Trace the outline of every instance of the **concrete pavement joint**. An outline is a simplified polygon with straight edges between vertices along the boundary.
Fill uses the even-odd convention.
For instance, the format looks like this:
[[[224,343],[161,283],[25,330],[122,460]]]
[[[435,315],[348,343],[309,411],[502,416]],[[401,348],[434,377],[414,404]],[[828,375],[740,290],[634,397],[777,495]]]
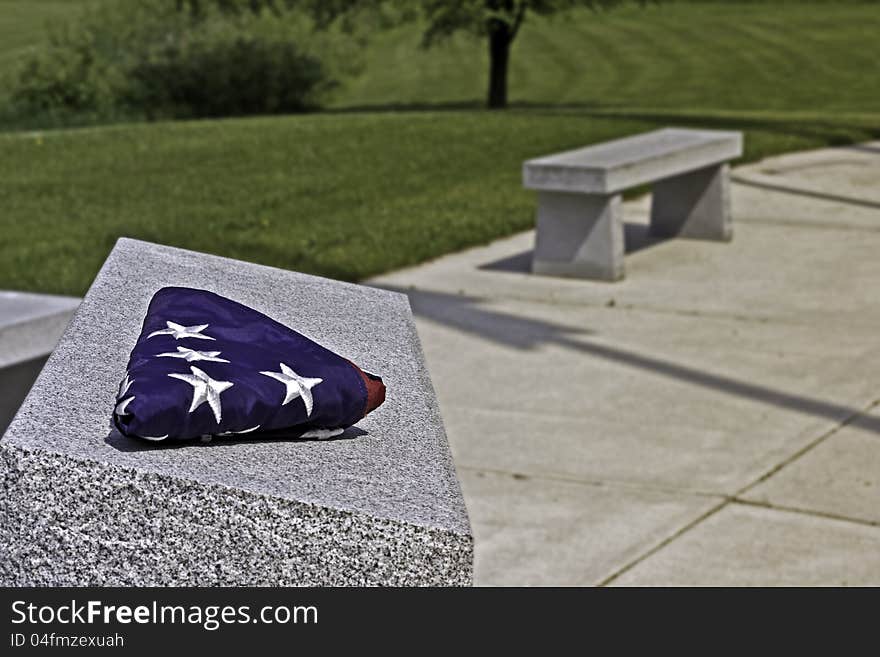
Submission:
[[[597,584],[597,586],[606,586],[636,566],[652,556],[730,504],[739,504],[798,514],[874,527],[879,527],[880,523],[851,518],[828,513],[774,505],[743,499],[740,496],[778,472],[787,465],[793,462],[860,417],[864,416],[880,404],[880,398],[871,403],[862,411],[855,412],[840,423],[817,438],[750,484],[675,532],[659,543]]]
[[[870,412],[880,404],[880,398],[867,405],[863,410],[854,412],[842,421],[825,432],[784,460],[774,466],[768,471],[752,482],[734,494],[733,498],[738,499],[747,492],[776,474],[788,465],[796,461],[845,427],[851,424],[860,417],[868,416]]]
[[[767,509],[781,512],[792,513],[826,519],[852,523],[870,527],[880,527],[880,522],[862,519],[826,512],[774,504],[760,501],[733,497],[728,501],[731,503]]]
[[[681,536],[689,531],[730,504],[730,500],[726,499],[719,504],[713,507],[682,527],[666,538],[662,540],[653,547],[632,561],[615,571],[609,576],[597,583],[596,586],[601,587],[607,586],[624,574],[633,568],[658,552]]]
[[[736,175],[731,175],[731,181],[740,184],[770,191],[793,195],[804,196],[821,200],[876,209],[880,209],[880,203],[868,200],[816,191],[803,187],[788,185]]]
[[[789,220],[783,219],[779,220],[763,219],[737,219],[738,223],[742,223],[747,224],[752,227],[758,226],[779,227],[788,227],[832,231],[863,232],[871,233],[880,232],[880,221],[876,227],[859,226],[834,223],[813,221],[809,222],[798,221],[793,219]]]

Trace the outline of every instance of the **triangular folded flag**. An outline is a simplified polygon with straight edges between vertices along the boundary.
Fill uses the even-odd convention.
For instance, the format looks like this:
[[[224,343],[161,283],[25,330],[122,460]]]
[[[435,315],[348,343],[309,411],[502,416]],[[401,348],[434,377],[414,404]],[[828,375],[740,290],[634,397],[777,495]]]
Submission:
[[[282,433],[304,437],[329,437],[354,424],[385,401],[385,387],[380,378],[362,371],[358,366],[304,336],[257,311],[209,291],[168,286],[156,292],[149,305],[140,336],[130,356],[125,377],[120,385],[113,414],[114,423],[122,434],[155,441],[222,435]]]

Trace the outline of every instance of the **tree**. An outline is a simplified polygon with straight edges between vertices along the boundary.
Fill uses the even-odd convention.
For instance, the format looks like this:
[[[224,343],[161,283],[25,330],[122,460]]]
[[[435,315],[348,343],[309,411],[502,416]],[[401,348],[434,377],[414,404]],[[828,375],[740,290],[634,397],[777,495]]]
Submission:
[[[487,107],[494,109],[506,108],[508,101],[508,73],[512,44],[529,14],[547,16],[580,7],[597,10],[620,4],[624,0],[177,0],[179,9],[185,6],[196,13],[203,4],[213,2],[214,6],[229,11],[249,10],[254,11],[269,10],[277,12],[285,8],[305,10],[315,21],[318,28],[326,28],[339,19],[351,27],[368,16],[374,19],[379,16],[377,24],[386,25],[393,23],[412,22],[421,17],[427,23],[422,40],[424,46],[430,46],[458,32],[468,32],[487,39],[489,52],[489,65]],[[635,0],[643,5],[648,0]]]
[[[617,4],[622,0],[421,0],[422,8],[428,23],[423,39],[426,45],[460,31],[469,31],[487,39],[489,52],[489,66],[487,104],[490,109],[506,108],[508,100],[508,75],[511,47],[529,13],[546,16],[579,7],[585,7],[595,10]]]

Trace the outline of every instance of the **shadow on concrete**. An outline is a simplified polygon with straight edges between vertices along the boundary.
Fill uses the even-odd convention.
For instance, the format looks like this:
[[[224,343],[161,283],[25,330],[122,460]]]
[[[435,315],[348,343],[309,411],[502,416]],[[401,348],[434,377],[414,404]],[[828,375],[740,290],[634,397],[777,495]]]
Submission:
[[[738,175],[731,175],[731,181],[738,184],[792,195],[803,196],[816,199],[875,209],[880,209],[880,202],[838,195],[795,187],[789,186],[779,183],[771,183],[763,181],[759,181]]]
[[[223,447],[246,443],[262,443],[286,441],[311,442],[329,442],[343,440],[351,440],[370,434],[366,431],[354,426],[348,428],[340,435],[326,439],[302,438],[299,433],[286,430],[255,432],[244,437],[240,436],[215,436],[208,442],[203,442],[199,439],[183,440],[150,441],[128,437],[122,434],[114,427],[105,438],[105,443],[117,450],[123,452],[133,452],[172,449],[184,447]]]
[[[625,223],[624,230],[625,253],[628,254],[649,248],[665,241],[670,238],[653,236],[650,232],[650,228],[647,224]],[[531,273],[531,264],[534,251],[528,250],[507,257],[478,266],[479,270],[519,273]]]
[[[649,224],[625,223],[624,230],[625,252],[627,254],[633,253],[653,247],[672,238],[653,235],[650,231]]]
[[[880,154],[880,146],[876,146],[871,144],[856,144],[850,146],[844,147],[849,150],[860,152],[876,154]]]
[[[880,419],[876,416],[863,413],[853,418],[851,422],[847,423],[847,426],[877,433],[880,433]],[[879,399],[874,403],[880,403]]]
[[[45,355],[37,358],[16,364],[0,369],[0,437],[2,437],[30,390],[48,358]]]
[[[408,294],[414,314],[420,317],[510,347],[526,350],[534,349],[543,345],[555,345],[580,353],[712,390],[788,410],[838,422],[847,422],[853,426],[880,434],[880,417],[864,414],[864,410],[792,393],[678,364],[664,359],[582,339],[596,333],[588,329],[576,329],[540,320],[522,317],[481,307],[481,300],[461,295],[388,287],[384,288]]]
[[[480,305],[482,300],[466,296],[401,288],[393,286],[382,286],[383,289],[400,292],[408,295],[412,309],[415,314],[480,338],[484,338],[519,350],[531,350],[544,344],[563,343],[571,336],[593,334],[589,329],[577,329],[562,325],[523,317],[504,312],[488,309]]]
[[[661,359],[605,345],[567,340],[563,345],[575,350],[608,360],[728,394],[789,410],[838,422],[850,421],[861,428],[880,434],[880,417],[861,415],[863,410],[823,400],[790,393],[677,364]]]
[[[519,273],[530,273],[532,260],[534,250],[528,250],[520,253],[478,266],[479,270]]]

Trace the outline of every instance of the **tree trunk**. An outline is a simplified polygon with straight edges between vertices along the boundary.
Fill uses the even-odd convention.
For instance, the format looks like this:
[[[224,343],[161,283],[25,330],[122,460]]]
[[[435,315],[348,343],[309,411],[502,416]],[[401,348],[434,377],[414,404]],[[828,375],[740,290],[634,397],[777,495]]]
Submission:
[[[507,107],[507,84],[509,57],[512,38],[508,25],[499,21],[490,29],[489,38],[490,73],[489,78],[488,100],[487,104],[490,109],[501,109]]]

